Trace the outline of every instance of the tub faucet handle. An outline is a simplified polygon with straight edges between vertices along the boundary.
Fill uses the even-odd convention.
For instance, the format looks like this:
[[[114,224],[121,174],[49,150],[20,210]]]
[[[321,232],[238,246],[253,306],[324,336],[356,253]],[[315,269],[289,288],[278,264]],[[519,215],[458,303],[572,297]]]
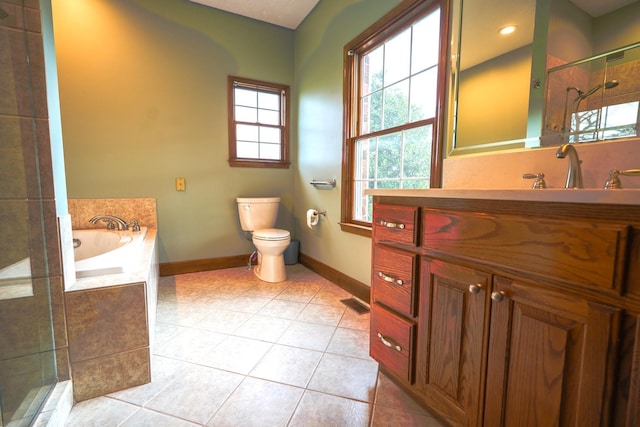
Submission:
[[[118,230],[128,230],[128,224],[123,220],[115,216],[109,215],[96,215],[89,220],[90,223],[95,224],[99,221],[107,222],[107,229],[112,230],[116,229],[116,223]]]

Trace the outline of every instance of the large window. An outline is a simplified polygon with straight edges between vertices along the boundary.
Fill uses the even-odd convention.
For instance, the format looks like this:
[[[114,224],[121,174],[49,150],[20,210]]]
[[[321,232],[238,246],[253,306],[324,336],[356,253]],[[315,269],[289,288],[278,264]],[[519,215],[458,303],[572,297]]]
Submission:
[[[342,226],[344,230],[367,234],[371,224],[372,198],[364,194],[364,190],[377,188],[412,189],[436,187],[440,184],[439,164],[440,149],[438,113],[441,109],[442,63],[441,57],[443,34],[440,2],[415,1],[404,2],[373,26],[345,47],[345,131],[343,173]]]
[[[278,167],[285,168],[289,166],[289,130],[288,117],[289,87],[282,85],[229,76],[228,81],[229,137],[229,162],[231,166],[268,167]]]

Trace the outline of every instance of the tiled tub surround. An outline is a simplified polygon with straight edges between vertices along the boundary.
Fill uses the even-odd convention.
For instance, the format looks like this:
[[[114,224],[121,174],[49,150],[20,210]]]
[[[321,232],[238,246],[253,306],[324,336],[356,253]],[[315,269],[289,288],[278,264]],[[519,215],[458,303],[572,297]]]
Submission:
[[[157,229],[148,229],[134,269],[124,273],[78,279],[65,294],[70,363],[72,374],[74,401],[81,401],[150,382],[152,345],[156,313],[158,273],[156,241]]]
[[[143,226],[154,229],[158,229],[157,222],[156,198],[118,198],[116,199],[69,199],[68,202],[69,211],[72,218],[72,229],[104,228],[105,224],[101,222],[92,225],[88,220],[97,215],[112,215],[117,216],[130,223],[135,218]]]

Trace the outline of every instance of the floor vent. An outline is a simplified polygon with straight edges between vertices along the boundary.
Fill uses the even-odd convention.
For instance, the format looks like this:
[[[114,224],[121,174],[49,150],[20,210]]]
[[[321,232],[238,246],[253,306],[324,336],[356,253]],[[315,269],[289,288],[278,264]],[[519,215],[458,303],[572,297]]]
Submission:
[[[355,298],[351,298],[347,299],[344,299],[340,301],[344,304],[349,308],[353,310],[360,315],[365,314],[369,312],[369,308]]]

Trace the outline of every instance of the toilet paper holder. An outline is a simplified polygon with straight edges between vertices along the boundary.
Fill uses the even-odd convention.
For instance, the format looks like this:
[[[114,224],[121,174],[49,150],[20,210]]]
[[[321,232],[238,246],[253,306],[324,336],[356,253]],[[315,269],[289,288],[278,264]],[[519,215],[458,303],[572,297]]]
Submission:
[[[326,216],[326,210],[322,211],[315,210],[313,211],[317,214],[315,215],[321,215]]]

